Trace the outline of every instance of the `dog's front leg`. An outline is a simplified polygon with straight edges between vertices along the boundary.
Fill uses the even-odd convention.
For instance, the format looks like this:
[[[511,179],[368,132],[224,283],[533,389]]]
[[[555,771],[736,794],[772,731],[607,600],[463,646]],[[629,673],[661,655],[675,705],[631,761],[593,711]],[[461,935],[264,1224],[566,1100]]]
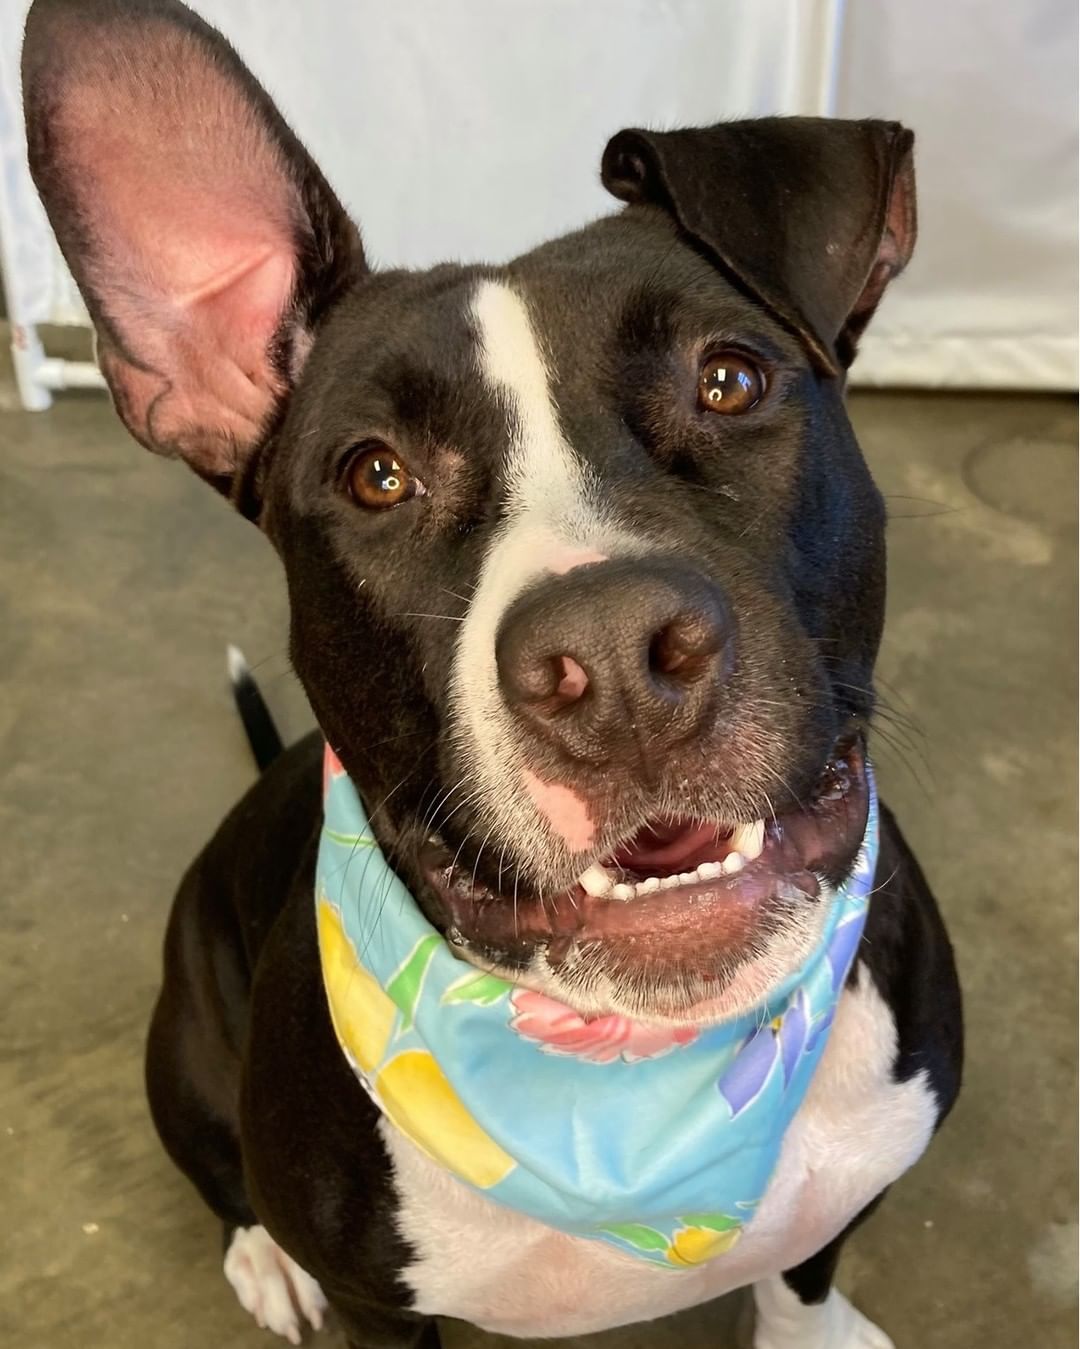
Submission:
[[[338,1323],[345,1332],[348,1349],[440,1349],[440,1339],[436,1322],[432,1319],[405,1312],[399,1313],[380,1307],[340,1299],[331,1296],[331,1306]]]
[[[880,1195],[834,1240],[801,1265],[759,1282],[753,1288],[756,1317],[753,1349],[894,1349],[892,1339],[860,1313],[832,1284],[845,1240],[878,1205]]]

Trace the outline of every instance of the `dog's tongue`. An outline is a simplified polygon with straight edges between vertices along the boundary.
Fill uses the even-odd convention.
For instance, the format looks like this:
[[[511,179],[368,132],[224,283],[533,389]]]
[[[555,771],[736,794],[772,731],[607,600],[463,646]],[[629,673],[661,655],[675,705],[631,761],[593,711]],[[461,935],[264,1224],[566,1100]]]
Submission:
[[[646,825],[627,843],[615,850],[604,864],[650,875],[660,875],[691,869],[701,861],[717,856],[717,825],[676,820],[672,821],[653,821]]]

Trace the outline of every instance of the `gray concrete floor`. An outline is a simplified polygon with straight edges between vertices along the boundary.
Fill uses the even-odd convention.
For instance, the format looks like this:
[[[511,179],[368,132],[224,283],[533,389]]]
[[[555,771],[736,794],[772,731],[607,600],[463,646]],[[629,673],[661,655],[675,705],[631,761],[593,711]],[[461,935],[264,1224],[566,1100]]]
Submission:
[[[0,1343],[21,1349],[253,1347],[270,1342],[242,1314],[221,1275],[217,1228],[157,1146],[143,1101],[140,1058],[168,903],[178,874],[252,776],[247,751],[223,684],[224,643],[244,646],[290,734],[309,722],[285,658],[283,585],[269,547],[181,468],[149,457],[125,437],[100,395],[66,396],[47,415],[0,411],[0,1005]],[[845,1257],[841,1282],[904,1349],[1050,1349],[1075,1344],[1075,1006],[1076,424],[1073,400],[1054,398],[856,394],[852,414],[891,508],[891,601],[880,673],[900,721],[885,721],[878,752],[883,783],[939,894],[959,952],[969,1017],[969,1069],[962,1103],[922,1164],[903,1180]],[[724,1349],[738,1342],[735,1304],[574,1344]],[[455,1326],[447,1339],[456,1349],[497,1343]]]

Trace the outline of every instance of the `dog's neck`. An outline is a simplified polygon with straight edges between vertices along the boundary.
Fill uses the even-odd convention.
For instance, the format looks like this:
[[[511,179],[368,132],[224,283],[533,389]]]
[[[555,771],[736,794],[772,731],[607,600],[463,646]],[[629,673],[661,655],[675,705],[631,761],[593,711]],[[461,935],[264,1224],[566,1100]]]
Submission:
[[[387,1119],[433,1159],[490,1198],[570,1233],[601,1239],[651,1261],[682,1268],[722,1254],[734,1245],[765,1191],[787,1126],[802,1100],[827,1040],[835,1009],[861,936],[877,858],[877,807],[873,790],[864,840],[848,881],[819,902],[829,905],[823,934],[812,955],[759,1006],[732,1020],[706,1027],[649,1025],[615,1015],[588,1019],[547,997],[466,965],[425,917],[378,847],[353,784],[328,750],[324,823],[316,880],[320,953],[330,1012],[339,1042],[358,1078]]]

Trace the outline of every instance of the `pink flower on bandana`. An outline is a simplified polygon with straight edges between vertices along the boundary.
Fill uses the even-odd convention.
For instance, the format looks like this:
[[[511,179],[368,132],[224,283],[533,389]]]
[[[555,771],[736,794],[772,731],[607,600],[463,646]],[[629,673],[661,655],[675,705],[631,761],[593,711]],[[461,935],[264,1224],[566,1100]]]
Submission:
[[[619,1059],[630,1062],[657,1057],[696,1039],[699,1031],[693,1026],[657,1026],[640,1023],[620,1015],[610,1015],[587,1019],[569,1008],[541,994],[518,988],[510,997],[514,1013],[509,1025],[521,1036],[540,1045],[544,1052],[575,1057],[597,1063],[609,1063]]]
[[[323,799],[328,795],[332,779],[345,775],[345,769],[335,753],[327,743],[324,747],[323,772]]]

